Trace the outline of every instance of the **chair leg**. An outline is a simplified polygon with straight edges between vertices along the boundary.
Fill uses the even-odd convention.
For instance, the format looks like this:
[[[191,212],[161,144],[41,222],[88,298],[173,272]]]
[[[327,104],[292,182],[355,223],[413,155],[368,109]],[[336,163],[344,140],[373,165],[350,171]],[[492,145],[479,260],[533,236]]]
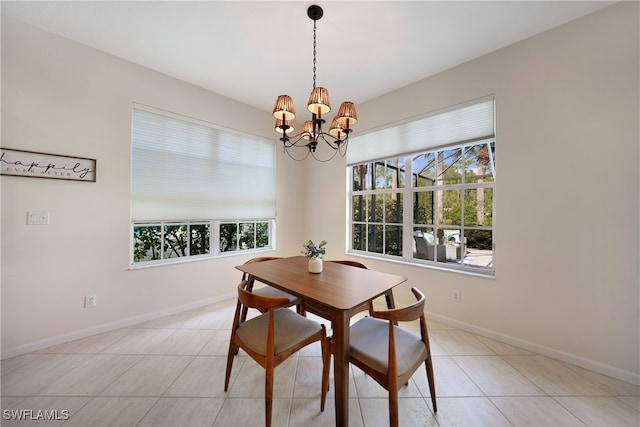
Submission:
[[[329,388],[329,376],[331,355],[330,344],[329,340],[326,337],[324,329],[325,329],[323,324],[323,339],[321,340],[322,354],[322,378],[321,385],[322,389],[321,394],[321,412],[323,412],[325,407],[326,400],[326,396],[328,392]]]
[[[228,387],[230,379],[234,357],[239,348],[233,341],[233,337],[231,337],[228,354],[226,369],[224,389],[225,392],[228,391]]]
[[[437,412],[436,396],[434,376],[431,357],[428,357],[425,361],[425,363],[427,374],[429,385],[431,398],[434,412]]]
[[[273,386],[274,366],[272,365],[266,367],[265,374],[265,426],[270,427],[272,419],[272,412],[273,390]]]
[[[398,409],[398,386],[396,381],[395,387],[393,384],[388,384],[390,385],[389,392],[389,427],[398,427],[399,423],[398,414],[399,410]]]

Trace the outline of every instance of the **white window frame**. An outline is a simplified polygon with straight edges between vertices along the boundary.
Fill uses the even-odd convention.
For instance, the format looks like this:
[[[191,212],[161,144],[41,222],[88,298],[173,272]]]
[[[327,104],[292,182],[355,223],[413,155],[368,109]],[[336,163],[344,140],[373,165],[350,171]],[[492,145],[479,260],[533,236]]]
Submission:
[[[416,154],[433,152],[485,143],[495,147],[493,96],[440,112],[364,135],[360,141],[354,139],[350,145],[350,151],[358,143],[363,148],[352,153],[347,166],[348,189],[347,194],[347,254],[400,262],[432,268],[488,277],[495,277],[496,245],[495,241],[496,213],[496,185],[494,153],[490,155],[493,181],[478,183],[464,182],[450,186],[413,187],[412,160]],[[492,218],[490,226],[470,225],[464,224],[464,209],[461,213],[461,225],[453,225],[446,228],[460,229],[463,236],[465,230],[490,230],[492,236],[491,255],[491,263],[485,267],[470,266],[464,262],[438,262],[438,255],[434,253],[434,260],[429,260],[414,258],[414,230],[425,225],[415,223],[413,207],[414,193],[424,191],[436,191],[452,189],[460,190],[463,198],[465,189],[492,188]],[[369,251],[368,243],[364,243],[366,250],[354,249],[354,222],[352,217],[354,212],[354,196],[393,193],[403,193],[402,256]],[[405,175],[403,188],[393,189],[365,189],[358,191],[353,190],[353,166],[389,160],[394,158],[404,158]],[[426,143],[414,137],[406,137],[418,128],[425,135]],[[449,130],[456,128],[465,128],[457,135]],[[434,220],[434,224],[428,227],[445,228]],[[460,120],[471,124],[467,126],[456,125]],[[404,136],[405,140],[396,145],[395,140]],[[362,221],[355,221],[367,225],[366,213]],[[388,247],[383,239],[382,251]],[[458,136],[465,139],[453,142]],[[372,158],[381,153],[384,157]],[[393,153],[394,145],[399,152]],[[365,239],[368,233],[364,232]]]

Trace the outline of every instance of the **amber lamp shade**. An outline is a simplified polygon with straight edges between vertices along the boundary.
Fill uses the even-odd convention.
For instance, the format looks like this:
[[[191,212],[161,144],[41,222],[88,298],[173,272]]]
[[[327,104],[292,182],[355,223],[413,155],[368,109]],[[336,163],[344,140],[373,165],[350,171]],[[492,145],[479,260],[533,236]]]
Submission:
[[[292,98],[287,95],[280,95],[277,99],[273,111],[273,115],[275,119],[286,121],[292,121],[295,117],[295,109]]]
[[[314,87],[310,95],[307,107],[310,112],[318,115],[322,115],[327,113],[331,110],[329,97],[328,90],[322,87]]]
[[[357,116],[355,107],[354,103],[349,101],[344,101],[341,105],[336,118],[338,123],[343,126],[352,125],[357,123]]]
[[[292,132],[294,131],[294,128],[292,120],[285,120],[283,123],[283,120],[277,118],[274,130],[279,133]]]

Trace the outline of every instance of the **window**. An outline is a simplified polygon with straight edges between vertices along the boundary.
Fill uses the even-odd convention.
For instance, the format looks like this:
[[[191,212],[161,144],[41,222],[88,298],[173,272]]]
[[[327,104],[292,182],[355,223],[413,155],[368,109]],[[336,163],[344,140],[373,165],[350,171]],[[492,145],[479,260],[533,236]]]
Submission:
[[[243,134],[193,119],[135,104],[132,115],[132,150],[131,173],[132,265],[145,265],[216,256],[253,250],[262,250],[274,247],[272,228],[275,215],[275,166],[274,147],[272,142],[255,136]]]
[[[349,192],[351,252],[398,259],[409,262],[475,272],[489,275],[494,273],[494,225],[495,141],[493,134],[493,99],[479,104],[474,104],[366,135],[366,148],[358,151],[361,141],[355,137],[350,149],[356,147],[354,158],[358,159],[382,152],[389,153],[390,141],[405,138],[398,146],[411,151],[380,160],[360,161],[348,165],[352,184]],[[454,143],[450,141],[462,137],[466,139]],[[375,150],[376,144],[380,144],[380,150]]]

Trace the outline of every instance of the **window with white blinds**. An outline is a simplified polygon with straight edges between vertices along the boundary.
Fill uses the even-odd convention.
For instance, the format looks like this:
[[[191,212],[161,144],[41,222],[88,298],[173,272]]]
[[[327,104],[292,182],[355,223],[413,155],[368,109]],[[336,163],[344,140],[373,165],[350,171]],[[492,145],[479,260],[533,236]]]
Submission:
[[[494,98],[490,97],[460,105],[417,119],[351,138],[347,155],[347,164],[352,165],[368,161],[384,159],[401,155],[413,154],[429,149],[464,142],[494,137]]]
[[[131,161],[131,267],[140,267],[194,260],[243,252],[274,249],[273,230],[275,214],[275,155],[273,142],[262,138],[233,131],[200,121],[144,106],[134,105],[132,114]]]
[[[495,277],[495,219],[496,145],[494,133],[494,101],[492,97],[463,105],[357,137],[350,142],[347,163],[348,175],[351,181],[348,193],[350,246],[348,253],[396,260],[428,267]]]
[[[275,156],[273,142],[256,136],[244,134],[193,119],[135,104],[132,115],[131,197],[131,217],[133,221],[168,220],[241,219],[275,218]]]

